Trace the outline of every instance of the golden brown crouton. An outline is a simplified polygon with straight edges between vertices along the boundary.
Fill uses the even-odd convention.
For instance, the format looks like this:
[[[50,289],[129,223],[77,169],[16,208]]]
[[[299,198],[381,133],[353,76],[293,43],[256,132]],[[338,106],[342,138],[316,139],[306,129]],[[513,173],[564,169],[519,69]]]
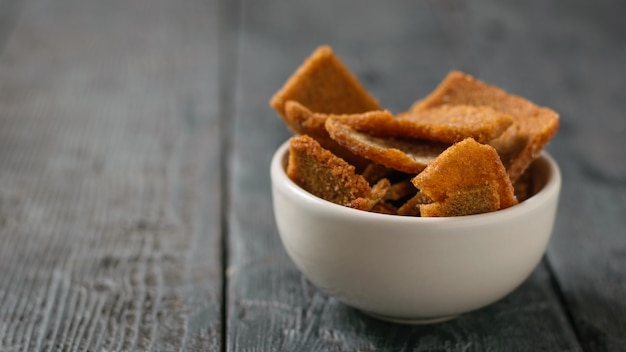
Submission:
[[[360,132],[364,132],[380,137],[405,137],[443,142],[451,144],[470,137],[482,143],[487,142],[501,135],[513,122],[513,118],[489,107],[464,105],[445,105],[422,111],[412,111],[401,114],[394,118],[391,114],[375,113],[355,115],[348,118],[339,115],[336,119]]]
[[[358,132],[346,125],[341,123],[336,120],[331,118],[326,121],[326,127],[331,137],[341,145],[356,154],[393,169],[407,173],[416,174],[422,170],[439,155],[442,151],[446,149],[447,145],[430,141],[420,140],[403,140],[392,138],[385,139],[372,136],[365,133]]]
[[[276,92],[270,100],[270,104],[296,133],[300,133],[290,120],[285,116],[285,103],[290,100],[298,102],[313,112],[337,114],[346,114],[359,113],[374,110],[380,110],[380,106],[374,97],[366,91],[354,76],[328,46],[321,46],[314,51],[292,75],[280,90]]]
[[[512,185],[497,153],[493,147],[479,143],[470,138],[457,143],[445,151],[422,172],[412,179],[413,184],[435,202],[466,202],[463,206],[452,204],[437,206],[447,211],[459,211],[475,209],[479,210],[490,209],[496,198],[499,204],[496,209],[504,209],[517,204]],[[464,196],[462,192],[471,192],[472,196]],[[494,195],[489,194],[489,190],[493,191]]]
[[[488,106],[512,117],[515,122],[500,136],[489,143],[497,150],[512,182],[516,180],[528,167],[559,129],[559,115],[554,111],[544,107],[540,107],[521,97],[510,94],[498,87],[482,82],[467,74],[457,71],[452,71],[430,95],[412,107],[411,111],[422,111],[445,105],[461,105]]]

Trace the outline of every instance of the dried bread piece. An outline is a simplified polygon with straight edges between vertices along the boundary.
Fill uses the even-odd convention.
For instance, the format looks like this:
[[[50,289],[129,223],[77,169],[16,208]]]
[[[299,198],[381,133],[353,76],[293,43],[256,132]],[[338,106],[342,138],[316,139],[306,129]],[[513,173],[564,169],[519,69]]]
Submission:
[[[383,165],[371,162],[364,169],[361,174],[368,182],[371,186],[372,185],[385,178],[388,178],[393,175],[395,170],[389,168]]]
[[[388,121],[394,119],[393,115],[387,110],[374,110],[350,114],[344,113],[340,114],[336,113],[327,113],[315,112],[309,109],[305,106],[297,101],[290,100],[285,103],[285,113],[290,120],[297,126],[301,134],[307,134],[317,136],[329,136],[325,128],[325,123],[327,119],[332,118],[347,124],[354,124],[359,125],[361,121],[366,121],[370,120],[377,121]]]
[[[414,104],[409,111],[395,117],[387,111],[383,111],[374,97],[369,94],[329,47],[323,45],[313,52],[272,97],[270,104],[293,131],[303,136],[291,138],[287,172],[290,178],[312,194],[335,203],[378,213],[421,216],[456,216],[492,211],[509,207],[526,198],[532,195],[532,177],[525,171],[558,130],[559,118],[555,112],[457,71],[451,72],[430,95]]]
[[[389,203],[383,201],[376,204],[370,211],[373,212],[382,214],[395,215],[397,214],[397,208],[393,205]]]
[[[270,100],[270,104],[296,133],[300,133],[296,125],[285,115],[285,105],[287,101],[292,100],[298,102],[313,112],[337,114],[349,114],[365,112],[375,110],[381,110],[377,100],[366,91],[356,78],[333,52],[329,46],[321,46],[314,51],[292,75],[280,90],[276,92]]]
[[[447,104],[452,105],[464,105],[487,106],[513,117],[515,122],[500,136],[489,143],[497,150],[511,180],[515,182],[558,131],[559,123],[559,115],[554,111],[548,108],[540,107],[521,97],[510,94],[498,87],[482,82],[467,74],[457,71],[452,71],[448,75],[431,94],[421,101],[415,103],[411,111],[422,111]]]
[[[450,212],[458,212],[491,209],[495,198],[499,202],[496,210],[507,208],[518,203],[510,180],[495,149],[488,145],[481,144],[469,138],[461,142],[455,144],[446,150],[421,173],[412,179],[412,183],[436,203],[450,203],[437,206],[441,211]],[[454,203],[465,203],[460,206]],[[465,197],[464,193],[471,193]],[[492,191],[493,195],[487,194]]]
[[[325,125],[331,137],[341,145],[356,154],[393,169],[412,174],[416,174],[420,172],[442,152],[446,149],[448,145],[424,140],[403,140],[392,138],[383,139],[359,132],[333,118],[328,118]]]
[[[513,184],[515,194],[519,202],[521,202],[527,199],[533,195],[534,189],[534,179],[532,169],[532,164]]]
[[[296,133],[308,135],[317,140],[323,148],[328,150],[355,166],[358,172],[366,168],[371,162],[364,158],[353,153],[340,145],[330,137],[325,127],[325,121],[330,117],[335,115],[320,113],[314,113],[303,105],[295,101],[290,100],[285,103],[285,115],[287,119],[292,125]],[[344,119],[348,119],[355,115],[341,115]],[[366,112],[365,114],[376,113],[382,113],[382,111]]]
[[[290,138],[289,155],[287,170],[288,177],[308,192],[323,199],[342,205],[349,206],[354,199],[361,198],[368,198],[371,194],[370,186],[364,178],[355,173],[355,168],[329,151],[322,148],[318,142],[309,136],[304,135]]]
[[[431,204],[432,200],[423,192],[418,192],[412,197],[408,200],[397,210],[397,214],[403,216],[421,216],[421,206]]]
[[[461,216],[491,212],[499,210],[500,206],[500,202],[496,184],[492,182],[487,182],[480,184],[467,186],[452,191],[448,193],[448,197],[444,201],[427,204],[420,204],[419,207],[420,216],[425,217],[440,217]]]
[[[352,201],[350,205],[351,208],[362,210],[369,211],[385,197],[390,186],[390,183],[388,179],[382,179],[374,185],[371,189],[370,194],[366,197],[360,197]]]
[[[398,116],[397,120],[403,123],[406,131],[411,131],[411,137],[430,139],[448,143],[454,143],[470,137],[481,143],[485,143],[501,135],[513,122],[513,118],[489,107],[483,106],[457,105],[442,105],[442,106],[423,111],[403,113]]]
[[[331,140],[325,128],[325,122],[327,118],[327,114],[318,114],[314,113],[303,105],[296,101],[290,100],[285,103],[284,108],[285,115],[291,126],[294,126],[294,131],[298,134],[305,134],[310,136],[319,141],[326,139]]]
[[[406,137],[431,140],[452,144],[461,141],[466,138],[471,137],[482,143],[488,142],[502,134],[513,122],[513,118],[507,115],[485,106],[457,105],[445,105],[423,111],[410,111],[399,115],[395,119],[391,114],[377,113],[362,114],[348,117],[338,116],[336,119],[360,132],[364,132],[380,137],[390,136],[395,137]]]
[[[411,197],[415,195],[418,191],[412,184],[409,179],[407,179],[391,184],[384,199],[391,201],[397,201]]]

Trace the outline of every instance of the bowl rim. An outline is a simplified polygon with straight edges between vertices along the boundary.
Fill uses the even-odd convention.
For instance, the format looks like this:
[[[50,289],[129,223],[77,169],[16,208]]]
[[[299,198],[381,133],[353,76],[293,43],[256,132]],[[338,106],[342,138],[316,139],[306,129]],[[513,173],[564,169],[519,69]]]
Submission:
[[[557,197],[560,191],[562,179],[560,168],[554,158],[547,151],[543,150],[534,162],[544,162],[548,171],[545,183],[539,191],[527,199],[511,207],[493,212],[453,217],[425,217],[403,216],[377,213],[355,209],[337,204],[318,197],[303,189],[288,177],[285,169],[283,160],[287,154],[289,146],[289,138],[277,148],[272,158],[270,166],[270,174],[272,187],[304,204],[314,210],[321,212],[331,212],[335,215],[351,217],[358,221],[391,221],[395,223],[416,224],[450,224],[468,226],[475,224],[480,224],[504,221],[511,218],[516,217],[540,207],[551,199]]]

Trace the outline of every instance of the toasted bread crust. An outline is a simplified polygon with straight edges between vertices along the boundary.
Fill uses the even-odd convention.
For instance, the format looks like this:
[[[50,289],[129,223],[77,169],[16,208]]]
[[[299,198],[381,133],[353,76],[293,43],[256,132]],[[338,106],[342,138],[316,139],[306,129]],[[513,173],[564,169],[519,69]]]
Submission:
[[[360,174],[367,180],[370,185],[372,185],[376,183],[382,179],[391,176],[396,171],[383,165],[371,162],[364,169]]]
[[[513,122],[513,118],[489,107],[482,106],[460,105],[442,105],[442,106],[419,112],[410,112],[399,115],[397,120],[410,122],[419,127],[425,130],[422,138],[431,139],[449,143],[453,143],[461,141],[466,138],[472,138],[481,143],[485,143],[501,135]],[[407,130],[411,130],[410,126],[407,122]]]
[[[395,118],[389,113],[380,112],[356,115],[348,117],[336,116],[336,119],[360,132],[364,132],[380,137],[402,137],[432,140],[451,144],[470,137],[482,143],[487,142],[501,135],[513,122],[513,118],[489,107],[479,107],[468,105],[445,105],[422,111],[407,112],[399,115]]]
[[[441,153],[448,146],[444,144],[421,140],[400,140],[392,138],[384,139],[372,136],[364,133],[358,132],[346,125],[332,118],[327,120],[325,126],[331,137],[341,145],[347,148],[356,154],[393,169],[412,174],[419,173]]]
[[[521,202],[527,199],[533,195],[534,191],[534,177],[532,164],[513,184],[515,194],[519,202]]]
[[[366,180],[356,173],[354,167],[330,152],[322,148],[318,142],[309,136],[304,135],[290,138],[290,152],[287,170],[288,177],[307,191],[323,199],[342,205],[349,205],[355,199],[361,197],[368,197],[370,193],[370,188]]]
[[[414,196],[418,191],[409,180],[410,179],[406,179],[401,181],[391,184],[384,199],[386,200],[395,201],[401,200],[401,199]]]
[[[289,100],[285,105],[285,115],[295,133],[303,135],[307,135],[313,138],[319,142],[321,146],[356,167],[357,171],[363,170],[371,162],[366,159],[353,153],[340,145],[331,138],[325,128],[325,121],[332,115],[317,113],[313,112],[298,102]]]
[[[269,102],[290,129],[299,136],[291,138],[287,171],[288,176],[309,193],[326,200],[356,209],[387,214],[418,216],[459,216],[494,211],[512,206],[532,195],[533,181],[529,166],[558,131],[560,118],[557,113],[458,71],[453,71],[426,97],[414,103],[408,111],[395,116],[380,106],[328,46],[320,46],[304,61],[273,96]]]
[[[380,202],[383,200],[390,186],[390,183],[388,179],[382,179],[374,185],[371,189],[369,194],[365,197],[361,197],[357,198],[351,202],[350,207],[356,209],[362,210],[369,211]]]
[[[415,111],[422,111],[445,105],[460,105],[487,106],[513,117],[513,123],[503,134],[489,143],[497,150],[512,182],[516,181],[557,132],[559,127],[559,114],[548,108],[540,107],[521,97],[507,93],[502,89],[478,80],[467,74],[457,71],[452,71],[429,96],[415,104],[410,110]]]
[[[397,214],[403,216],[421,216],[420,212],[421,206],[431,204],[432,200],[423,192],[418,192],[401,206],[397,209]]]
[[[445,151],[422,172],[412,179],[412,183],[419,189],[436,202],[442,202],[456,193],[460,190],[470,190],[481,187],[486,184],[493,184],[495,192],[499,201],[499,209],[507,208],[518,203],[511,183],[497,153],[493,147],[479,143],[470,138],[457,143]],[[476,199],[475,202],[489,202],[492,198],[485,197],[481,199]],[[480,203],[468,207],[481,208]],[[458,200],[462,196],[455,196]],[[471,198],[466,199],[471,202]]]
[[[468,186],[449,192],[448,197],[443,201],[427,204],[419,204],[419,212],[422,217],[442,217],[461,216],[485,213],[500,210],[500,202],[497,189],[497,185],[491,182],[487,182],[482,184]]]
[[[280,90],[275,93],[270,101],[270,105],[274,108],[291,128],[291,123],[285,114],[285,103],[290,100],[296,101],[312,111],[322,113],[345,114],[357,113],[380,109],[377,100],[366,91],[356,78],[333,52],[329,46],[321,46],[314,51],[291,76]]]

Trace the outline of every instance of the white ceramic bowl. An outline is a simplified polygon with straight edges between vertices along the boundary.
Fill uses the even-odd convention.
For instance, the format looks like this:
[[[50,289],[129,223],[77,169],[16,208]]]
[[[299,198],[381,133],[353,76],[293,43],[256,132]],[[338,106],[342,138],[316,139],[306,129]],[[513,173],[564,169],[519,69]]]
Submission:
[[[365,212],[334,204],[314,196],[301,188],[287,177],[285,170],[289,142],[285,142],[275,153],[271,166],[273,204],[276,223],[284,246],[289,256],[306,277],[319,288],[347,304],[379,318],[403,323],[429,323],[442,321],[493,303],[518,287],[532,272],[545,252],[553,227],[561,184],[561,176],[557,163],[544,151],[532,166],[535,176],[536,194],[516,206],[495,212],[461,217],[435,218],[406,217]]]

